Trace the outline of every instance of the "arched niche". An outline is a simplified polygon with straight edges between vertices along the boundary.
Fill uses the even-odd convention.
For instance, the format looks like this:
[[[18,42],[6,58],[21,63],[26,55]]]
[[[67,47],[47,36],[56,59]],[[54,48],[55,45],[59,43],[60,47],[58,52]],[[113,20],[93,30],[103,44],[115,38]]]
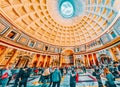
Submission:
[[[111,58],[106,54],[100,54],[99,59],[100,57],[100,63],[103,64],[111,64]]]
[[[62,57],[61,63],[62,61],[61,65],[64,66],[69,66],[74,65],[74,51],[71,49],[64,49],[61,54],[61,59]]]

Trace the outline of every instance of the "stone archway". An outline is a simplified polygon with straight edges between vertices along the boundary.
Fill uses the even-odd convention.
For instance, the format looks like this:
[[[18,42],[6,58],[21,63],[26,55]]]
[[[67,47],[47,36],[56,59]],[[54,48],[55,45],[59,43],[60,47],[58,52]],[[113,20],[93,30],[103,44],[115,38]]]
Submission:
[[[74,65],[74,55],[73,57],[74,51],[71,49],[66,49],[62,51],[61,55],[62,61],[61,59],[62,64],[60,65],[65,66],[69,66]]]
[[[111,62],[111,60],[107,54],[100,54],[99,59],[100,57],[100,63],[103,64],[110,64]]]

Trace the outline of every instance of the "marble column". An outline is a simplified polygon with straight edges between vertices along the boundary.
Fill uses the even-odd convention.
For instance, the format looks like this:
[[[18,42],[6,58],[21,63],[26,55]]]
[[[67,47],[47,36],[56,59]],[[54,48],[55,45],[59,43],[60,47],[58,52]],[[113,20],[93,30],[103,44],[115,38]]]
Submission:
[[[117,46],[115,47],[118,55],[116,55],[116,56],[119,61],[120,57],[120,50]]]
[[[10,48],[6,48],[6,49],[3,53],[2,55],[1,53],[0,60],[0,66],[2,63],[5,59],[5,57],[8,52]]]
[[[86,58],[87,56],[88,66],[90,66],[90,63],[89,58],[87,53]]]
[[[60,68],[62,65],[62,54],[58,55],[60,56]]]
[[[42,58],[41,59],[42,55],[41,54],[38,58],[38,61],[36,66],[39,67],[40,62]]]
[[[47,60],[47,56],[49,55],[45,55],[45,57],[43,67],[45,67]]]
[[[93,64],[96,65],[95,60],[93,53],[91,54],[92,56]]]
[[[117,61],[117,59],[113,52],[111,48],[109,50],[111,56],[113,60],[113,61]]]
[[[116,50],[119,56],[120,56],[120,51],[118,47],[116,47]]]
[[[18,52],[16,49],[13,49],[14,53],[13,54],[10,58],[6,65],[7,67],[9,64],[14,64],[15,60],[16,56],[17,58]],[[11,65],[11,66],[12,66],[13,65]]]
[[[53,61],[53,59],[51,55],[50,58],[50,64],[49,62],[50,68]]]
[[[34,55],[31,62],[30,62],[29,66],[34,67],[34,61],[38,60],[37,59],[37,54],[34,54]]]
[[[75,63],[76,57],[77,56],[73,55],[73,59],[74,67],[76,64]]]

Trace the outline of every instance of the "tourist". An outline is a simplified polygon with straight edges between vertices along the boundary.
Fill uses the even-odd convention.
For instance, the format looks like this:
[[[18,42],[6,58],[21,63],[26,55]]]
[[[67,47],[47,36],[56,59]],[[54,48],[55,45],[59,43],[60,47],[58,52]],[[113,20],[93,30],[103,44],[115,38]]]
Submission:
[[[61,73],[58,68],[55,68],[54,73],[53,71],[52,76],[53,86],[51,87],[56,87],[57,84],[57,87],[60,87],[61,77]]]
[[[82,66],[82,69],[85,74],[86,72],[86,67],[84,66]]]
[[[47,67],[44,69],[44,73],[43,71],[42,76],[45,78],[43,79],[47,81],[48,79],[49,81],[50,75],[50,71],[49,67]]]
[[[1,75],[2,82],[1,80],[2,86],[3,87],[7,87],[7,85],[9,78],[12,74],[10,69],[8,67],[5,69],[3,69],[2,76]]]
[[[43,72],[39,80],[39,82],[43,82],[42,87],[46,87],[47,86],[46,82],[48,82],[50,78],[50,71],[49,67],[46,67]]]
[[[51,87],[52,83],[53,85],[52,76],[53,71],[54,73],[54,68],[50,68],[50,82],[49,87]]]
[[[12,76],[13,72],[12,74],[13,69],[10,67],[7,68],[9,69],[11,74],[9,76],[8,80],[7,85],[9,85],[9,83],[12,79]]]
[[[64,74],[63,68],[62,66],[60,69],[60,71],[63,78],[63,72]]]
[[[15,81],[13,87],[17,87],[19,83],[19,79],[22,71],[23,71],[23,68],[17,69],[17,68],[16,66],[16,70],[15,74],[16,72]]]
[[[108,68],[104,68],[104,74],[107,80],[105,84],[106,86],[107,87],[116,87],[115,83],[114,80],[115,82],[115,77],[113,75],[109,70]]]
[[[119,78],[120,76],[120,72],[118,68],[118,62],[115,61],[113,64],[114,64],[114,68],[113,75],[116,77],[114,78]]]
[[[103,87],[102,79],[101,78],[101,74],[102,74],[99,68],[100,67],[97,67],[94,69],[93,76],[97,77],[96,78],[98,83],[98,87]]]
[[[0,68],[0,86],[3,84],[1,83],[2,81],[1,75],[2,77],[3,68]]]
[[[37,68],[38,67],[34,67],[33,69],[34,75],[37,75],[39,71]]]
[[[70,87],[76,87],[76,74],[75,70],[72,70],[70,76]]]
[[[22,87],[22,85],[25,87],[27,87],[27,81],[29,76],[29,72],[26,70],[28,70],[26,66],[21,73],[20,78],[19,87]]]

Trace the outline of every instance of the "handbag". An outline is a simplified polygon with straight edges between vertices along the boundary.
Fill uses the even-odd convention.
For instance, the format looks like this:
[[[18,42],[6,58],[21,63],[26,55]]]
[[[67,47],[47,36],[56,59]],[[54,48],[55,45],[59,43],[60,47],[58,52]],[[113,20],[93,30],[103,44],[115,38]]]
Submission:
[[[8,73],[7,72],[5,73],[0,77],[3,79],[8,78]]]

